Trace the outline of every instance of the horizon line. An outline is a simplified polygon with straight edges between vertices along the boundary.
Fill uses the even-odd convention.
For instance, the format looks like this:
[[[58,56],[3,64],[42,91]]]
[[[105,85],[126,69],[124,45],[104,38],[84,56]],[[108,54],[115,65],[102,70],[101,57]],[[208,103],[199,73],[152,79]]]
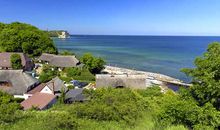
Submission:
[[[80,35],[95,36],[170,36],[175,37],[176,36],[176,37],[180,36],[185,37],[183,36],[188,37],[220,37],[220,35],[163,35],[151,34],[145,34],[147,35],[143,34],[69,34],[72,35]]]

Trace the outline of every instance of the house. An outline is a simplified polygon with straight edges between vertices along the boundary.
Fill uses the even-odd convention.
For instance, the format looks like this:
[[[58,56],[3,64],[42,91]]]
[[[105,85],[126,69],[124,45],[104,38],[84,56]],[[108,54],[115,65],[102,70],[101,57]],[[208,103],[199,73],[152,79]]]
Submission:
[[[8,93],[12,95],[14,95],[14,97],[24,98],[24,96],[23,94],[29,91],[37,85],[39,84],[39,81],[33,77],[26,73],[21,70],[0,70],[0,90],[1,90]]]
[[[68,89],[66,88],[68,87],[66,87],[61,79],[58,78],[60,77],[56,77],[54,78],[50,81],[46,83],[42,83],[33,89],[29,91],[25,94],[27,96],[25,97],[30,97],[36,93],[38,92],[43,93],[53,94],[57,96],[60,96],[61,92],[63,91],[65,94]]]
[[[143,89],[147,88],[147,84],[148,80],[147,80],[145,75],[140,74],[136,75],[120,74],[116,75],[112,74],[97,74],[96,77],[96,87],[98,88],[103,87],[107,87],[122,88],[126,87],[130,88],[139,89]]]
[[[26,110],[33,108],[33,107],[38,109],[40,110],[44,110],[49,108],[54,104],[56,103],[57,99],[55,95],[46,93],[37,92],[37,93],[34,94],[34,95],[27,99],[22,102],[21,101],[21,105],[25,111]]]
[[[80,63],[78,59],[74,56],[72,55],[70,56],[58,55],[43,53],[39,58],[40,61],[43,62],[41,61],[45,62],[50,65],[62,68],[69,67],[78,67],[76,66],[80,65]]]
[[[62,80],[57,77],[55,77],[50,81],[46,83],[42,83],[33,89],[29,91],[25,94],[26,100],[24,100],[21,104],[25,110],[29,109],[33,107],[37,107],[40,110],[49,109],[47,108],[51,107],[55,102],[56,104],[57,98],[56,98],[58,95],[59,97],[62,92],[66,93],[67,89],[67,88],[64,84]]]
[[[0,53],[0,69],[4,70],[4,69],[8,70],[6,69],[12,69],[11,60],[11,55],[14,54],[19,54],[21,58],[23,70],[30,71],[34,68],[34,63],[32,61],[26,54],[22,53],[16,53],[12,52],[14,53],[7,52],[4,52]]]
[[[83,94],[83,89],[81,88],[77,89],[72,89],[67,92],[65,96],[65,103],[67,103],[80,102],[85,101],[86,98],[85,97]]]

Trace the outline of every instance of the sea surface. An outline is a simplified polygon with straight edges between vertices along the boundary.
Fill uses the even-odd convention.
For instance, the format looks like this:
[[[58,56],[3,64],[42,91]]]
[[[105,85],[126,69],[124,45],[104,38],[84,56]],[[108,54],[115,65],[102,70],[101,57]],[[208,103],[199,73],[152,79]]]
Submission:
[[[195,64],[193,64],[195,57],[200,56],[205,52],[207,47],[210,42],[220,41],[220,37],[202,36],[114,36],[92,35],[72,35],[70,38],[64,39],[53,38],[55,44],[59,50],[67,50],[71,51],[80,56],[84,53],[90,52],[96,56],[102,57],[107,61],[107,65],[111,65],[114,66],[146,71],[159,73],[174,77],[182,80],[188,82],[191,80],[187,76],[180,71],[181,68],[193,68]]]

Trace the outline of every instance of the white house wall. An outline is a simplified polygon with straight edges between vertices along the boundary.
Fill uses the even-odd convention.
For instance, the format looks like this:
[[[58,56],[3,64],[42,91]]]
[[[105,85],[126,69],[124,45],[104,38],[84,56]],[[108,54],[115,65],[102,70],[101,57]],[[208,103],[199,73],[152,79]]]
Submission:
[[[46,86],[39,92],[44,93],[53,94],[53,91],[47,86]]]

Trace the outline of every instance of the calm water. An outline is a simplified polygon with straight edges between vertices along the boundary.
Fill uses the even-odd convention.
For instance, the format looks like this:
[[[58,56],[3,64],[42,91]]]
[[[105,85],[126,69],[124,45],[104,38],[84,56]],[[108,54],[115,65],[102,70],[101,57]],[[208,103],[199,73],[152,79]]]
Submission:
[[[185,81],[189,80],[184,74],[180,72],[180,68],[187,67],[193,67],[193,62],[195,57],[200,55],[206,50],[208,43],[216,41],[220,41],[220,37],[199,37],[177,36],[104,36],[82,35],[74,35],[67,39],[62,39],[54,38],[55,43],[59,50],[69,50],[79,55],[81,55],[86,52],[90,52],[97,56],[104,58],[110,65],[130,68],[134,69],[147,71],[160,73],[168,75]]]

